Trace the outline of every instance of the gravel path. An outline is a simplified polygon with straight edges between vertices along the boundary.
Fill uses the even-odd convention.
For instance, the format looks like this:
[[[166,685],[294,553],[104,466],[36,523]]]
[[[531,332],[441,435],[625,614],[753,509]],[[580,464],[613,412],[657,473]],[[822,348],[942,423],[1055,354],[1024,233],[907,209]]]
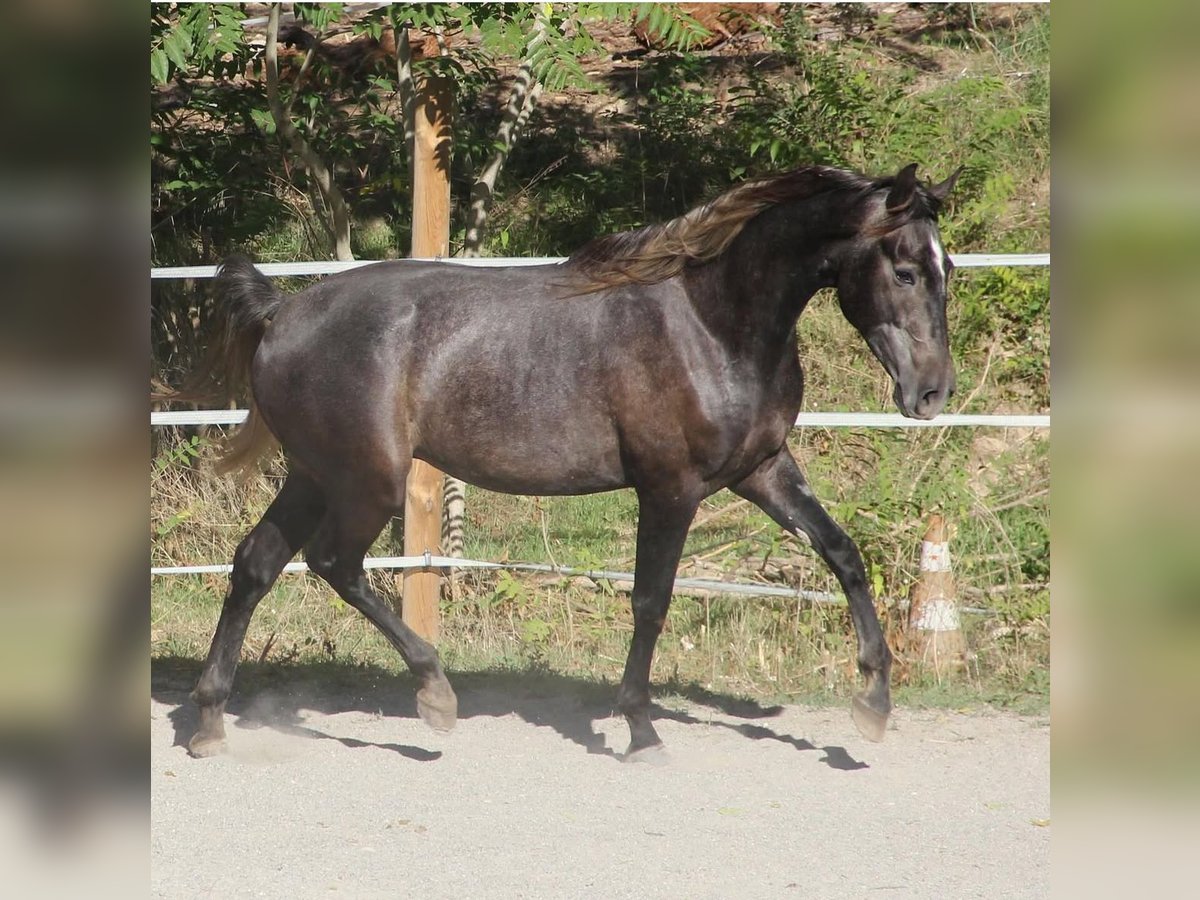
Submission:
[[[285,677],[265,686],[240,684],[227,716],[230,752],[219,758],[193,761],[181,746],[195,727],[187,677],[156,672],[151,701],[152,887],[154,897],[419,898],[953,898],[1045,897],[1049,890],[1049,722],[1009,715],[897,710],[884,744],[869,744],[858,736],[846,709],[764,708],[698,692],[698,699],[667,698],[655,721],[670,753],[666,766],[622,764],[616,756],[628,742],[624,720],[610,715],[615,688],[553,677],[460,678],[460,721],[453,734],[435,734],[416,717],[410,680],[364,675],[361,684],[340,691]]]

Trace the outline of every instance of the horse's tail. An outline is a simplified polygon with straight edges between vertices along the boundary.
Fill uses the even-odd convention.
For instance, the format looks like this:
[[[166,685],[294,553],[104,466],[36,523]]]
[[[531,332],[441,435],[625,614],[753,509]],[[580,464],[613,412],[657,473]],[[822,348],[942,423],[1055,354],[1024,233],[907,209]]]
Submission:
[[[248,257],[235,253],[221,263],[214,281],[214,331],[205,357],[178,390],[168,389],[151,393],[152,403],[173,401],[225,405],[232,398],[249,394],[249,417],[227,440],[215,467],[220,473],[249,468],[263,456],[278,447],[278,442],[264,421],[249,389],[251,365],[267,327],[286,297],[269,279],[258,271]]]

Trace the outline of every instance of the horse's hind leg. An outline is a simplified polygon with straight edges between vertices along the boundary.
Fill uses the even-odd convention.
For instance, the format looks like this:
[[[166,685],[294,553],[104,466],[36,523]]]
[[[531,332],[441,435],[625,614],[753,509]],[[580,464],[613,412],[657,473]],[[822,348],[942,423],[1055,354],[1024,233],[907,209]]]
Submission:
[[[645,751],[661,747],[661,741],[651,722],[649,682],[653,653],[667,615],[676,571],[689,527],[699,503],[682,499],[673,493],[669,498],[638,495],[640,503],[633,595],[634,630],[626,665],[618,693],[618,706],[627,719],[631,740],[625,758],[631,761],[646,757]]]
[[[861,555],[852,539],[833,521],[812,493],[790,452],[784,447],[741,482],[730,489],[755,503],[785,529],[793,533],[803,531],[838,579],[845,593],[858,640],[858,667],[866,680],[866,689],[853,699],[852,713],[856,726],[869,740],[882,741],[891,707],[889,677],[892,656],[880,627]]]
[[[409,668],[423,683],[417,694],[418,712],[428,725],[439,731],[448,731],[455,725],[457,714],[457,698],[443,672],[436,650],[408,627],[391,607],[378,596],[371,587],[363,567],[364,555],[389,519],[401,510],[405,479],[401,476],[397,490],[374,492],[369,500],[361,492],[354,495],[339,494],[336,503],[331,500],[330,510],[306,552],[309,567],[328,582],[347,603],[359,611],[381,631],[398,651]],[[380,500],[389,494],[401,498],[391,504]]]
[[[248,625],[258,603],[270,589],[287,563],[313,535],[324,512],[324,502],[318,488],[304,476],[292,472],[260,521],[242,541],[235,554],[229,586],[215,634],[201,677],[191,696],[199,707],[199,728],[188,744],[191,755],[201,757],[213,755],[223,748],[225,735],[223,717]]]

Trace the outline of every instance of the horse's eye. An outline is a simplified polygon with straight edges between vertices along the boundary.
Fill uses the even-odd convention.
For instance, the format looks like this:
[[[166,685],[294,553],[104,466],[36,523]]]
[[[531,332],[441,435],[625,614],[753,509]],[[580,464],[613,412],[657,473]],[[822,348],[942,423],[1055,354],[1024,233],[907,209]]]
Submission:
[[[915,276],[913,272],[908,270],[896,270],[895,275],[897,282],[910,286],[915,284]]]

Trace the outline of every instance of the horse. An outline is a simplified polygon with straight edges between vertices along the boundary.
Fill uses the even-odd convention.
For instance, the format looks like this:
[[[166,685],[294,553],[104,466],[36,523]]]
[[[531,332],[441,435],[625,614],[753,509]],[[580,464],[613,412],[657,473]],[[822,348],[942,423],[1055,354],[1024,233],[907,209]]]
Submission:
[[[308,567],[385,634],[419,681],[417,712],[435,730],[450,730],[457,719],[457,699],[436,653],[373,590],[363,570],[364,555],[385,525],[403,511],[407,475],[414,458],[491,491],[536,495],[572,495],[632,488],[638,497],[633,634],[616,701],[631,733],[625,760],[641,759],[663,746],[650,717],[650,662],[665,620],[686,535],[701,501],[724,487],[753,502],[789,533],[803,533],[841,583],[857,638],[857,666],[865,684],[851,701],[852,718],[865,739],[882,741],[891,708],[889,678],[892,656],[883,636],[860,551],[813,494],[786,441],[801,405],[804,381],[796,340],[797,319],[817,290],[835,287],[841,310],[892,379],[894,403],[905,416],[928,420],[940,412],[956,387],[946,323],[947,281],[953,266],[941,242],[937,217],[960,172],[935,185],[920,182],[913,163],[892,176],[874,177],[831,167],[809,166],[742,182],[676,220],[593,239],[560,264],[480,269],[434,261],[389,261],[330,276],[294,295],[284,295],[241,254],[225,259],[215,280],[218,331],[206,359],[182,389],[153,395],[158,400],[196,400],[224,387],[251,386],[249,418],[228,442],[222,468],[247,466],[282,446],[288,472],[273,502],[238,547],[213,642],[192,697],[200,720],[188,747],[194,757],[210,756],[225,747],[224,710],[251,615],[291,558],[304,549]]]

